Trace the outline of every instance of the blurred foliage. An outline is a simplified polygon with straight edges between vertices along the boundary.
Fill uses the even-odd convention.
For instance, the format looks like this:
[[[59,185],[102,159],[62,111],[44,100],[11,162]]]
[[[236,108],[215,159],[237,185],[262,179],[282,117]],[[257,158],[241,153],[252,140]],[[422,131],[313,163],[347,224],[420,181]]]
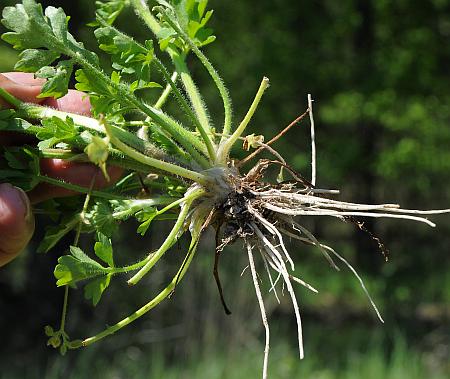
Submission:
[[[235,120],[242,118],[263,74],[271,78],[271,87],[249,131],[270,137],[307,108],[306,93],[314,94],[318,156],[318,185],[341,190],[341,199],[364,202],[398,202],[409,208],[448,208],[450,203],[450,47],[450,0],[412,1],[334,0],[316,1],[265,0],[246,1],[210,1],[215,12],[211,23],[219,40],[204,50],[222,74],[234,100]],[[305,328],[306,361],[297,362],[293,317],[287,298],[279,306],[270,294],[265,295],[273,333],[270,365],[273,378],[295,377],[303,369],[305,378],[439,378],[450,374],[450,224],[448,216],[437,216],[437,231],[405,221],[379,220],[366,222],[366,226],[380,236],[391,252],[388,264],[368,235],[336,220],[305,220],[318,238],[333,246],[357,266],[385,318],[385,326],[378,324],[355,279],[345,270],[334,272],[314,249],[291,244],[299,273],[320,291],[316,296],[298,288]],[[95,364],[100,372],[114,359],[118,366],[109,377],[184,377],[233,378],[220,372],[226,366],[248,374],[234,377],[257,377],[260,372],[263,333],[253,289],[247,273],[239,278],[246,261],[239,245],[224,252],[220,269],[226,296],[234,315],[224,316],[212,276],[213,250],[211,234],[205,241],[195,264],[173,298],[136,323],[135,328],[119,334],[63,362],[44,346],[43,325],[57,323],[63,294],[53,286],[52,271],[60,250],[44,256],[35,254],[36,243],[30,245],[26,254],[3,270],[0,276],[0,337],[6,342],[0,350],[1,368],[11,366],[10,377],[61,377],[56,373],[74,369],[71,378],[86,377]],[[133,311],[166,282],[182,259],[183,249],[169,256],[136,291],[117,284],[93,311],[80,294],[71,296],[69,327],[75,337],[85,336]],[[304,121],[274,146],[305,176],[309,176],[309,126]],[[93,44],[92,30],[84,26],[93,16],[92,1],[42,1],[63,7],[72,17],[70,23],[78,38]],[[138,257],[157,243],[163,232],[157,230],[143,240],[136,237],[131,226],[116,237],[116,249],[126,256]],[[193,60],[191,67],[210,106],[212,120],[220,120],[221,103],[203,68]],[[144,39],[145,30],[130,11],[118,22],[121,28]],[[0,70],[11,69],[17,55],[0,44]],[[37,376],[23,371],[27,365],[41,373]],[[364,343],[372,338],[378,342],[369,349]],[[193,365],[188,374],[178,367]],[[42,230],[36,231],[36,242],[42,237]],[[222,367],[207,375],[214,365]],[[2,7],[15,1],[0,1]],[[46,220],[41,218],[39,226],[44,228]]]
[[[168,365],[162,353],[157,353],[151,356],[144,351],[134,347],[129,347],[111,357],[100,356],[94,351],[86,351],[71,364],[64,357],[59,357],[52,362],[46,371],[38,374],[47,379],[58,379],[63,376],[68,379],[88,378],[95,379],[111,378],[118,379],[142,379],[153,378],[176,379],[228,379],[259,378],[260,372],[261,354],[257,351],[245,350],[241,352],[235,352],[211,351],[208,356],[190,360],[176,365]],[[366,351],[352,351],[341,365],[331,364],[324,365],[319,357],[311,357],[305,361],[300,361],[290,353],[290,347],[281,343],[272,349],[272,363],[269,368],[269,377],[277,379],[290,379],[294,378],[315,379],[424,379],[427,375],[426,363],[429,357],[415,353],[411,353],[407,348],[404,342],[400,337],[397,341],[391,357],[387,359],[381,347],[370,343]],[[22,378],[37,378],[35,369],[31,368]],[[432,379],[442,379],[447,378],[446,373],[437,371]],[[0,379],[11,379],[7,370],[0,374]],[[115,365],[110,365],[112,357]]]

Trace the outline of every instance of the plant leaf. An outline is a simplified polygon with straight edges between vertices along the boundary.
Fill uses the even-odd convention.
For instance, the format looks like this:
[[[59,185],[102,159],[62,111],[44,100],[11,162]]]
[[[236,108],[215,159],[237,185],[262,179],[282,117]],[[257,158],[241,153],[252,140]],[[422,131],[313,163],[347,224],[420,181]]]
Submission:
[[[37,71],[37,76],[48,80],[42,89],[41,97],[61,97],[67,93],[67,88],[72,70],[73,63],[71,59],[59,62],[56,67],[50,68],[49,64],[62,54],[84,60],[94,66],[98,67],[98,58],[96,54],[85,49],[82,43],[76,41],[66,28],[69,19],[61,8],[47,7],[44,15],[41,5],[34,0],[23,0],[22,4],[3,8],[3,25],[12,31],[2,34],[2,39],[11,44],[16,50],[25,50],[21,55],[17,68],[26,71]]]
[[[84,297],[88,300],[92,300],[93,305],[96,306],[100,300],[103,293],[110,283],[111,277],[111,273],[102,277],[96,279],[87,284],[84,288]]]
[[[129,2],[126,0],[110,0],[108,1],[96,1],[97,12],[96,13],[98,18],[102,19],[110,25],[112,25],[117,18]],[[87,25],[91,26],[98,26],[100,25],[97,21]]]
[[[111,237],[117,228],[117,223],[113,217],[111,208],[108,202],[106,201],[97,200],[94,206],[85,214],[85,218],[93,228],[107,237]]]
[[[35,187],[39,182],[38,176],[40,171],[39,162],[39,157],[36,151],[27,147],[11,147],[7,148],[3,148],[3,163],[0,159],[0,178],[4,181],[6,181],[27,191]],[[0,158],[2,152],[0,149]]]
[[[51,118],[42,120],[42,127],[36,134],[37,137],[42,140],[38,144],[38,148],[42,150],[50,148],[60,142],[67,142],[76,139],[78,136],[77,130],[72,119],[68,116],[64,121],[58,117],[53,117]]]
[[[41,90],[41,93],[36,97],[41,98],[50,97],[59,98],[67,94],[68,90],[69,81],[73,70],[73,60],[66,60],[58,63],[56,67],[49,66],[45,66],[40,69],[35,73],[36,77],[41,78],[47,79]]]
[[[70,249],[71,255],[67,255],[63,256],[58,259],[58,264],[55,268],[54,275],[57,280],[57,286],[68,285],[68,284],[73,285],[77,282],[83,280],[106,274],[108,270],[88,256],[78,247],[71,246]]]
[[[157,216],[158,212],[156,208],[151,207],[145,210],[143,210],[137,213],[136,216],[137,219],[142,222],[139,226],[137,230],[137,232],[141,234],[143,237],[147,231],[153,219]]]
[[[146,83],[150,81],[150,68],[154,55],[153,45],[151,40],[147,40],[144,45],[139,44],[132,38],[120,32],[112,26],[105,26],[95,30],[95,35],[98,41],[100,49],[111,55],[112,63],[113,68],[120,71],[125,74],[132,74],[140,81]],[[142,86],[138,88],[146,88]]]
[[[42,67],[49,65],[55,61],[60,55],[59,53],[51,50],[33,49],[26,49],[19,54],[19,61],[14,65],[14,70],[18,71],[27,72],[31,72],[33,73],[37,71]]]
[[[94,247],[94,251],[97,257],[101,259],[104,262],[110,267],[114,267],[113,252],[111,241],[108,237],[103,234],[99,232],[98,231],[97,236],[98,241],[95,243]]]

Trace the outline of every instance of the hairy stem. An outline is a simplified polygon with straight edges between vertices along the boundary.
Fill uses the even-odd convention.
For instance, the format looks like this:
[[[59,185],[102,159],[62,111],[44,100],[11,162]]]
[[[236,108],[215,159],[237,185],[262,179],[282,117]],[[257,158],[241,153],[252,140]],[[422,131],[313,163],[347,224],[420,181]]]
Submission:
[[[182,199],[174,203],[175,205],[184,202],[182,206],[176,222],[174,226],[169,234],[163,243],[160,247],[155,253],[151,253],[150,259],[142,269],[126,282],[130,285],[134,285],[140,281],[145,274],[149,272],[151,268],[155,265],[168,249],[171,247],[178,237],[178,235],[183,227],[192,202],[199,197],[205,194],[205,190],[197,190],[188,195]],[[175,206],[171,204],[170,206]]]
[[[175,83],[178,77],[178,74],[179,73],[175,72],[171,75],[170,79],[163,92],[159,98],[158,99],[154,106],[155,109],[161,109],[167,100],[173,88],[172,83]]]
[[[195,247],[198,241],[193,239],[190,246],[188,255],[182,266],[164,290],[163,290],[149,302],[132,314],[119,322],[100,333],[92,337],[83,340],[81,346],[88,346],[98,341],[103,338],[113,334],[130,323],[142,316],[156,306],[171,294],[176,286],[182,279],[187,271],[195,255],[196,250]]]
[[[101,198],[104,198],[110,200],[123,200],[128,198],[120,195],[116,195],[113,193],[104,191],[94,190],[91,191],[87,188],[73,184],[69,183],[43,175],[38,175],[37,177],[39,181],[44,182],[49,184],[67,189],[75,192],[87,194],[90,193],[94,196]]]
[[[195,119],[199,125],[196,125],[207,147],[210,158],[215,157],[215,150],[209,135],[211,128],[206,106],[190,74],[185,61],[186,54],[181,55],[169,47],[167,51],[171,58],[179,75],[196,114]],[[161,28],[161,27],[158,21],[153,15],[145,2],[141,0],[131,0],[131,3],[137,15],[142,18],[142,19],[149,29],[157,36]]]
[[[142,0],[129,0],[136,13],[139,17],[141,17],[144,22],[155,35],[156,36],[159,32],[161,28],[157,19],[153,15],[147,5],[146,1]]]
[[[175,120],[160,110],[156,109],[140,100],[133,94],[129,90],[128,86],[122,83],[116,83],[109,78],[101,69],[90,61],[86,59],[79,53],[68,48],[55,37],[48,37],[52,40],[49,43],[62,53],[70,57],[85,70],[100,80],[115,92],[119,101],[129,107],[136,109],[149,117],[183,146],[199,164],[206,168],[208,164],[198,151],[203,151],[204,146],[200,140],[182,126]]]
[[[269,85],[269,78],[264,77],[261,82],[260,86],[250,107],[246,115],[238,127],[232,135],[220,145],[218,153],[218,164],[226,164],[227,158],[230,151],[232,147],[242,134],[247,126],[256,110],[263,95],[265,91]]]
[[[231,131],[232,115],[232,104],[230,96],[227,89],[224,84],[220,76],[211,63],[203,53],[191,39],[167,13],[164,13],[167,21],[172,28],[177,32],[188,45],[207,70],[214,82],[219,92],[223,102],[225,116],[224,117],[223,134],[227,134]]]
[[[211,127],[209,118],[207,108],[190,74],[185,61],[180,55],[171,54],[175,66],[180,75],[181,80],[191,103],[196,115],[195,119],[197,128],[206,144],[210,157],[215,157],[215,149],[211,140]]]
[[[172,173],[172,174],[181,176],[194,181],[203,185],[207,185],[208,181],[206,176],[200,173],[186,169],[182,167],[166,162],[153,158],[147,156],[128,146],[124,143],[118,138],[117,138],[112,129],[108,124],[109,123],[104,122],[104,126],[107,134],[110,139],[111,143],[127,155],[142,163],[155,168]]]
[[[187,116],[191,119],[202,138],[207,148],[210,159],[214,162],[216,157],[216,153],[215,148],[211,139],[209,120],[207,115],[206,108],[201,98],[197,88],[190,75],[183,59],[179,55],[173,58],[176,67],[176,71],[179,75],[194,108],[195,115],[181,93],[176,86],[163,64],[156,58],[154,59],[154,63],[163,75],[168,84],[170,85],[175,95]]]

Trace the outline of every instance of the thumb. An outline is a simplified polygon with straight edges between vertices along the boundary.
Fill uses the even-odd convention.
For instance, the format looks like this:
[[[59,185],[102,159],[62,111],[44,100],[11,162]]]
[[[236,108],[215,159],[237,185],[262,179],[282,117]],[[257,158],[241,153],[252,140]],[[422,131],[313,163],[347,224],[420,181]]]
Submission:
[[[0,266],[4,265],[15,258],[26,246],[31,238],[34,231],[34,218],[31,211],[30,203],[27,196],[24,191],[7,183],[0,184]]]

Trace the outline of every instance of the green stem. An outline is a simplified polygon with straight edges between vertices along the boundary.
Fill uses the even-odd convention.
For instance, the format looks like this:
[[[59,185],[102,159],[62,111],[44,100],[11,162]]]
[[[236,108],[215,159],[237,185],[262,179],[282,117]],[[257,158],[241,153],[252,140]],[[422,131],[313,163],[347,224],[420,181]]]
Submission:
[[[165,13],[166,19],[169,24],[183,39],[198,58],[207,70],[214,82],[219,92],[222,99],[224,108],[225,116],[223,130],[223,134],[229,134],[231,129],[232,117],[232,103],[228,91],[223,82],[220,76],[211,63],[203,53],[192,40],[179,26],[176,22],[169,17],[167,13]]]
[[[206,133],[211,131],[209,119],[205,105],[186,65],[185,61],[177,52],[168,47],[167,51],[175,65],[177,71],[180,75],[182,81],[197,116],[196,119],[201,124],[201,128],[199,130],[207,146],[210,157],[213,150],[210,138]],[[144,1],[140,0],[131,0],[131,3],[136,13],[144,22],[154,35],[158,36],[161,27],[157,19],[153,15]],[[230,117],[231,115],[231,101],[230,103]]]
[[[57,117],[64,120],[68,117],[72,118],[75,124],[80,125],[88,129],[95,130],[93,131],[104,133],[104,130],[96,119],[89,117],[73,113],[60,111],[55,109],[34,104],[24,102],[10,94],[6,91],[0,88],[0,97],[1,97],[16,108],[16,116],[19,117],[33,119],[48,119],[53,117]],[[36,134],[40,129],[39,127],[34,126],[22,131],[30,134]]]
[[[144,121],[124,121],[126,122],[116,123],[117,126],[124,127],[136,127],[149,126],[147,125],[149,124]]]
[[[79,222],[74,241],[74,246],[78,246],[79,240],[81,233],[82,226],[85,220],[85,216],[91,196],[96,177],[94,176],[91,181],[83,206],[82,210],[79,215]]]
[[[81,126],[91,131],[94,131],[98,133],[106,134],[103,124],[91,117],[83,116],[73,113],[60,111],[42,106],[33,104],[24,103],[19,101],[17,115],[25,118],[38,119],[49,119],[55,117],[65,120],[68,117],[72,119],[75,125]],[[167,158],[166,154],[159,148],[150,142],[142,139],[138,137],[134,134],[114,125],[110,125],[116,134],[120,135],[120,139],[142,152],[146,154],[160,159]],[[41,128],[38,127],[34,127],[33,131],[35,135]]]
[[[122,219],[130,216],[134,214],[140,210],[145,207],[158,205],[162,205],[174,206],[173,198],[167,197],[160,197],[156,198],[146,199],[142,199],[134,200],[128,209],[121,211],[113,213],[112,216],[115,219]],[[167,206],[162,210],[157,213],[163,213]],[[176,199],[174,203],[179,203],[180,199]]]
[[[113,193],[95,190],[89,191],[89,189],[84,187],[69,183],[42,175],[37,175],[37,177],[41,182],[45,182],[55,186],[61,187],[72,191],[86,194],[90,193],[94,196],[111,200],[124,200],[128,199],[127,197],[113,194]]]
[[[173,164],[149,157],[143,154],[128,146],[117,138],[114,134],[112,129],[105,121],[104,126],[107,134],[110,139],[111,143],[124,153],[130,157],[140,162],[149,166],[181,176],[199,183],[205,185],[209,182],[206,176],[200,173],[186,169],[182,167]]]
[[[269,78],[264,77],[261,82],[260,86],[250,107],[246,115],[238,127],[233,134],[220,145],[218,153],[218,164],[226,164],[228,155],[231,149],[234,144],[240,137],[249,123],[258,106],[261,99],[265,91],[269,85]]]
[[[210,127],[204,104],[192,79],[187,70],[187,67],[182,59],[173,58],[177,71],[180,75],[182,81],[196,113],[197,117],[193,112],[174,82],[170,78],[169,74],[163,64],[155,57],[154,62],[164,77],[167,82],[171,86],[173,91],[184,111],[194,124],[196,128],[199,132],[206,146],[211,161],[214,162],[216,158],[216,151],[210,136]]]
[[[144,186],[149,187],[167,192],[168,188],[168,187],[167,183],[157,182],[153,180],[144,180]],[[133,182],[119,187],[121,187],[121,191],[126,192],[139,189],[142,189],[142,184],[139,182]],[[186,191],[186,187],[180,184],[178,192],[180,192],[180,195]]]
[[[20,104],[24,103],[23,102],[7,92],[7,91],[2,88],[0,88],[0,97],[1,97],[8,103],[17,108]],[[2,106],[0,109],[3,108]]]
[[[74,240],[74,246],[78,246],[82,226],[84,218],[90,199],[92,189],[95,182],[95,177],[92,178],[89,190],[86,196],[82,210],[80,213],[77,231]],[[65,327],[67,314],[68,304],[69,286],[65,284],[65,288],[62,313],[61,322],[59,332],[61,333],[63,340],[63,344],[67,343],[66,342],[65,334]]]
[[[68,112],[61,111],[51,108],[34,104],[21,102],[16,106],[17,110],[17,115],[20,117],[32,119],[49,119],[55,117],[65,120],[68,117],[70,117],[76,125],[79,125],[91,130],[101,133],[105,133],[104,128],[99,124],[98,120],[90,117]]]
[[[109,151],[108,163],[112,166],[120,167],[125,169],[139,172],[148,173],[148,166],[134,160],[126,156],[120,151],[116,149],[110,148]],[[58,149],[46,149],[39,151],[40,158],[61,159],[76,162],[83,162],[85,163],[90,161],[86,154],[82,153],[75,153],[70,150]]]
[[[83,153],[75,153],[71,150],[59,149],[44,149],[39,151],[39,157],[47,159],[63,159],[69,161],[83,162],[84,163],[89,162],[89,159],[87,155]]]
[[[106,272],[114,275],[124,273],[128,273],[128,272],[136,270],[142,267],[147,263],[151,256],[150,254],[149,256],[142,260],[134,264],[122,267],[116,267],[108,268]]]
[[[165,207],[159,211],[158,210],[157,215],[160,215],[166,212],[176,206],[186,201],[187,201],[188,198],[184,197],[172,202]],[[199,190],[199,195],[198,195],[194,198],[198,198],[201,195],[205,194],[205,191],[201,190],[200,192]]]
[[[159,304],[171,294],[177,285],[182,279],[187,271],[195,255],[197,240],[192,240],[190,246],[187,258],[170,283],[156,296],[150,301],[135,312],[114,325],[109,327],[102,332],[92,337],[86,339],[82,341],[82,346],[88,346],[114,333],[142,316]]]
[[[190,206],[194,200],[203,195],[206,192],[203,190],[195,191],[186,197],[177,202],[178,204],[183,201],[184,203],[182,206],[176,222],[174,226],[169,234],[163,243],[160,247],[156,252],[151,254],[148,261],[143,268],[136,273],[132,278],[126,282],[130,285],[134,285],[140,281],[150,270],[159,260],[164,254],[176,241],[178,237],[180,231],[184,225],[186,217],[190,209]]]
[[[120,128],[109,126],[109,130],[106,130],[106,124],[102,124],[98,121],[92,118],[55,110],[50,108],[24,103],[17,99],[16,103],[20,111],[25,112],[26,116],[33,118],[45,118],[58,117],[64,119],[67,117],[71,117],[75,123],[96,131],[108,134],[112,142],[114,138],[115,145],[119,144],[124,148],[118,148],[124,153],[140,162],[165,171],[188,178],[195,181],[205,184],[205,176],[167,162],[152,158],[140,153],[124,144],[117,138],[113,137],[113,129],[116,133],[120,133],[122,139],[125,135],[131,138],[132,134],[122,130],[115,130]],[[148,144],[153,150],[154,146],[145,141],[135,137],[138,142],[142,144]]]
[[[60,327],[59,331],[61,332],[65,332],[65,326],[67,314],[68,304],[69,287],[68,285],[64,285],[65,289],[64,296],[62,312],[61,319]]]
[[[191,76],[185,61],[179,54],[170,54],[175,65],[177,72],[179,72],[181,80],[191,103],[196,115],[194,118],[196,120],[197,128],[201,135],[207,146],[210,157],[215,157],[215,149],[213,146],[211,139],[211,127],[207,109],[205,102],[204,102],[196,85]]]
[[[142,267],[146,265],[153,257],[157,253],[151,253],[144,259],[134,264],[127,266],[116,268],[110,268],[110,272],[113,274],[117,274],[132,271]],[[155,217],[159,216],[163,214],[174,207],[188,200],[186,198],[182,198],[175,201],[171,202],[165,207],[157,212]],[[162,201],[150,201],[150,205],[148,200],[141,200],[146,206],[151,205],[156,205],[166,203],[166,205],[169,198],[156,199]],[[135,213],[136,209],[133,210],[133,205],[130,210],[114,213],[112,216],[115,218],[120,218],[120,213],[124,214]],[[198,195],[199,196],[203,193],[200,191]],[[149,199],[150,200],[154,199]]]
[[[128,86],[122,83],[114,83],[100,68],[96,66],[76,52],[69,49],[62,44],[56,38],[52,38],[52,44],[60,50],[64,54],[72,58],[80,65],[91,74],[111,88],[116,92],[116,98],[121,102],[138,110],[150,118],[162,128],[166,131],[191,154],[192,158],[198,162],[204,169],[210,166],[203,156],[198,152],[204,150],[204,146],[200,140],[176,121],[160,110],[154,108],[138,99],[135,95],[130,92]]]
[[[110,125],[110,127],[114,132],[115,135],[122,141],[145,155],[153,157],[157,159],[165,160],[170,158],[163,150],[152,143],[143,139],[128,131],[122,128],[118,127],[114,125]]]
[[[161,26],[160,26],[158,21],[153,15],[147,5],[145,1],[141,0],[131,0],[130,2],[138,16],[141,17],[144,22],[155,35],[156,36],[159,32],[161,30]]]
[[[178,77],[178,73],[174,72],[170,78],[170,81],[166,86],[163,92],[159,98],[158,99],[154,106],[155,109],[161,109],[167,100],[169,95],[173,88],[172,83],[175,83]]]

